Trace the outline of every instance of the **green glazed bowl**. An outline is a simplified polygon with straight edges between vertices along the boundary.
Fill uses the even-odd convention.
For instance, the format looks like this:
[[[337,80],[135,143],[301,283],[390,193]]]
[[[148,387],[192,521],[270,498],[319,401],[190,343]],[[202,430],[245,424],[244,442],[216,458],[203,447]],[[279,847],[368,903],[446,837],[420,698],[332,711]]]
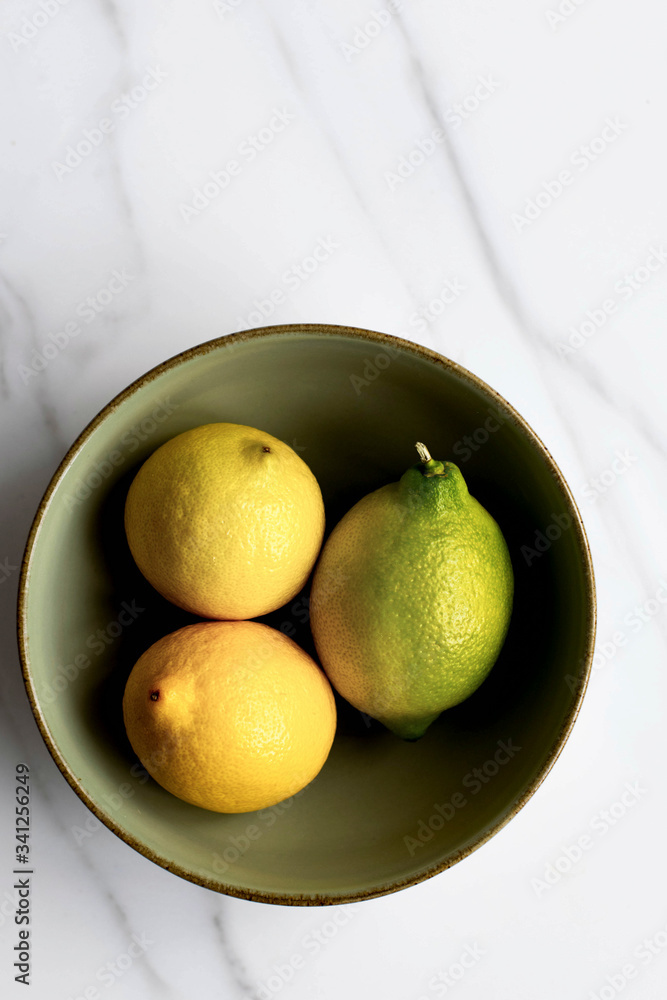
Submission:
[[[18,619],[20,653],[27,692],[42,735],[61,772],[95,816],[148,859],[189,880],[230,895],[273,903],[328,904],[372,898],[414,884],[451,866],[499,831],[537,789],[562,749],[576,717],[590,672],[595,626],[594,578],[583,523],[566,483],[544,445],[505,400],[463,368],[420,346],[373,332],[337,326],[297,325],[253,330],[206,343],[169,360],[131,385],[95,418],[70,449],[43,498],[29,536],[21,575]],[[291,800],[255,814],[219,815],[184,803],[159,787],[136,761],[123,729],[121,701],[126,679],[138,656],[159,637],[197,619],[163,601],[136,569],[125,541],[122,516],[126,492],[140,464],[163,442],[185,430],[215,420],[256,426],[289,443],[310,466],[322,486],[329,530],[363,494],[396,479],[416,460],[415,441],[424,441],[434,456],[458,463],[474,496],[495,516],[509,544],[516,580],[514,613],[505,647],[489,678],[469,700],[443,714],[417,743],[403,742],[338,698],[339,728],[329,759],[315,781]],[[306,592],[263,621],[283,629],[313,654]]]

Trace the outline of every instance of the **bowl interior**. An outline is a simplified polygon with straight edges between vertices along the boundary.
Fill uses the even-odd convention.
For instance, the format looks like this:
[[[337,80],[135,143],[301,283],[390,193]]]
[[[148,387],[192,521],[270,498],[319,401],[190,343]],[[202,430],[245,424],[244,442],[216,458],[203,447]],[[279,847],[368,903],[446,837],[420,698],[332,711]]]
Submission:
[[[324,902],[376,895],[416,881],[456,861],[504,823],[540,782],[570,729],[583,690],[593,639],[593,586],[586,544],[578,515],[553,463],[520,418],[498,397],[463,370],[406,342],[342,328],[292,327],[227,338],[188,352],[142,379],[111,404],[82,435],[59,470],[40,509],[29,544],[22,583],[21,640],[27,686],[42,733],[64,774],[104,823],[153,860],[191,879],[232,894],[281,902]],[[317,475],[325,498],[328,531],[363,494],[395,479],[416,460],[415,441],[424,441],[434,456],[457,461],[472,493],[497,519],[510,546],[516,581],[515,611],[505,647],[487,682],[466,703],[443,714],[418,743],[404,743],[338,699],[339,727],[331,755],[317,779],[293,800],[255,814],[217,815],[179,801],[151,781],[134,756],[123,730],[121,702],[125,681],[137,657],[157,638],[196,619],[162,600],[135,568],[124,537],[122,515],[126,491],[141,462],[159,445],[181,431],[211,421],[230,421],[259,427],[291,444]],[[306,590],[285,608],[261,619],[287,632],[313,654]]]

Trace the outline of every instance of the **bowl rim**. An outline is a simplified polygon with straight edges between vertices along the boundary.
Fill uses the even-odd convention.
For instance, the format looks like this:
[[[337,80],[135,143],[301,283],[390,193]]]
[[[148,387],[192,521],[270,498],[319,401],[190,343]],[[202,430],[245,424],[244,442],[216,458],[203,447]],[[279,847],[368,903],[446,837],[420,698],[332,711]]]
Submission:
[[[592,557],[581,514],[569,486],[550,452],[526,420],[495,390],[483,380],[459,364],[422,345],[391,335],[344,325],[309,323],[294,323],[261,327],[221,336],[186,349],[162,362],[133,381],[96,414],[77,437],[54,472],[39,504],[30,529],[22,558],[18,590],[17,629],[20,664],[30,706],[45,744],[61,773],[75,792],[97,818],[122,840],[153,863],[191,882],[226,895],[264,903],[291,905],[340,905],[380,897],[420,883],[446,870],[475,851],[495,835],[520,811],[541,785],[562,751],[579,713],[591,673],[596,631],[596,589]],[[37,698],[32,679],[26,619],[31,562],[40,530],[47,511],[65,473],[98,426],[131,396],[166,372],[198,357],[254,339],[303,334],[344,337],[407,352],[447,370],[490,398],[510,416],[545,461],[569,510],[583,568],[586,588],[586,615],[585,620],[586,654],[580,664],[581,675],[557,737],[540,769],[520,798],[514,801],[507,814],[463,849],[422,870],[405,877],[372,887],[338,894],[302,894],[265,892],[227,884],[220,879],[203,877],[158,854],[139,841],[113,818],[95,805],[64,758],[51,734]]]

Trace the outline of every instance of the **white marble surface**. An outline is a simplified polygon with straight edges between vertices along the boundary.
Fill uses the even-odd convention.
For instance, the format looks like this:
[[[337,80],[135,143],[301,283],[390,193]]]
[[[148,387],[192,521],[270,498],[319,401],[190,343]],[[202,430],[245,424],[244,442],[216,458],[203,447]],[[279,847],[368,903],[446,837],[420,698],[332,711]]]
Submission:
[[[3,628],[1,698],[0,980],[4,997],[25,995],[13,981],[10,848],[14,764],[25,759],[34,776],[33,997],[160,998],[251,998],[295,952],[305,961],[289,982],[273,978],[271,995],[298,1000],[459,998],[505,1000],[663,997],[667,983],[665,646],[667,607],[654,598],[667,574],[664,380],[667,268],[665,13],[658,0],[560,0],[480,0],[335,0],[232,0],[191,4],[184,0],[5,0],[0,9],[1,156],[0,271],[2,450],[1,603]],[[448,872],[407,891],[351,907],[335,936],[323,937],[331,911],[262,905],[215,895],[153,866],[102,826],[78,845],[74,832],[89,816],[46,752],[24,696],[13,634],[18,565],[32,514],[57,463],[80,430],[109,399],[148,368],[195,343],[262,323],[266,321],[347,323],[406,336],[455,359],[492,384],[531,422],[559,462],[582,508],[594,555],[599,593],[598,655],[588,695],[571,739],[549,778],[519,815],[487,845]],[[594,846],[546,891],[534,884],[586,832]],[[627,781],[640,783],[638,796],[618,806]],[[465,948],[479,956],[457,981]],[[134,935],[146,944],[137,957],[126,959]],[[320,245],[318,266],[300,264]]]

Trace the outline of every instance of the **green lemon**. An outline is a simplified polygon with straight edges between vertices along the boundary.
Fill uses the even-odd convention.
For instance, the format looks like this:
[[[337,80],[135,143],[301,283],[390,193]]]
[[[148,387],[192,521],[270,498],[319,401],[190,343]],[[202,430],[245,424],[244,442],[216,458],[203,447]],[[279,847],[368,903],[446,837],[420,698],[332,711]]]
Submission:
[[[513,596],[513,572],[507,544],[496,521],[469,492],[459,468],[452,462],[433,460],[424,445],[417,445],[422,462],[408,470],[398,482],[383,487],[361,499],[339,522],[324,547],[314,578],[311,599],[311,624],[320,660],[335,689],[349,702],[405,739],[418,739],[441,712],[467,699],[487,677],[501,650],[509,626]]]

